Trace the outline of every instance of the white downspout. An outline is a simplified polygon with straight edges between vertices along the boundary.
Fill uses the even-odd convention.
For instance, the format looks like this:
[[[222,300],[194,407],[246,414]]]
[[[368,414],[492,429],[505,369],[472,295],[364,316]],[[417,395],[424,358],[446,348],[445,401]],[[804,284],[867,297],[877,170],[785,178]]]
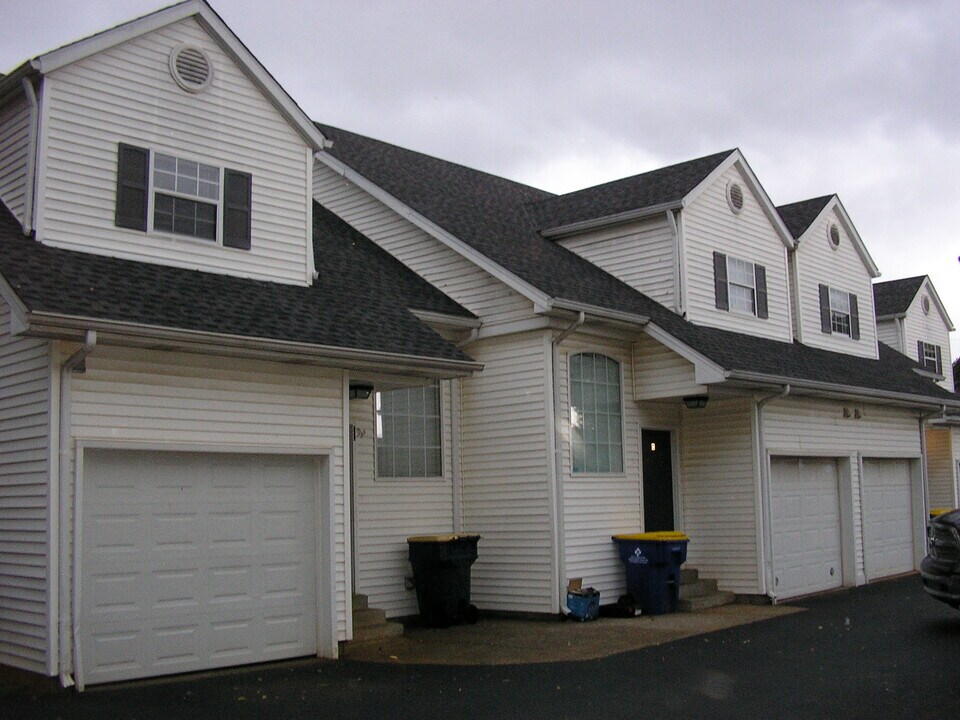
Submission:
[[[551,469],[551,483],[553,490],[554,520],[553,526],[554,538],[554,562],[556,569],[557,585],[555,589],[560,612],[566,614],[566,608],[564,600],[566,590],[564,584],[566,569],[564,540],[562,452],[561,421],[559,417],[560,406],[558,368],[558,347],[565,339],[585,322],[585,314],[582,310],[573,322],[552,340],[550,348],[552,399],[551,415],[553,424],[553,461]]]
[[[59,496],[60,500],[59,515],[59,549],[56,572],[61,579],[58,611],[60,623],[60,671],[59,676],[62,687],[73,686],[79,660],[78,626],[79,608],[74,605],[70,614],[64,610],[71,605],[70,586],[76,584],[76,566],[72,571],[73,583],[63,582],[62,570],[70,553],[70,540],[68,530],[72,519],[71,466],[72,445],[71,439],[70,378],[72,371],[85,372],[85,360],[95,349],[97,342],[97,331],[87,330],[84,345],[63,363],[60,370],[59,423]],[[66,670],[71,667],[70,656],[71,647],[77,661],[72,674]]]
[[[24,205],[22,223],[24,235],[28,236],[32,235],[33,227],[34,185],[35,179],[37,139],[39,119],[39,105],[33,85],[29,78],[22,78],[22,85],[30,107],[30,113],[28,125],[28,150],[25,183]]]
[[[791,386],[787,383],[780,392],[769,395],[757,401],[756,408],[757,437],[758,441],[757,458],[760,476],[763,528],[760,534],[761,542],[761,556],[763,560],[763,576],[765,593],[775,604],[776,600],[772,549],[773,542],[771,516],[772,518],[770,483],[765,447],[763,415],[763,408],[769,401],[788,396],[791,391]]]

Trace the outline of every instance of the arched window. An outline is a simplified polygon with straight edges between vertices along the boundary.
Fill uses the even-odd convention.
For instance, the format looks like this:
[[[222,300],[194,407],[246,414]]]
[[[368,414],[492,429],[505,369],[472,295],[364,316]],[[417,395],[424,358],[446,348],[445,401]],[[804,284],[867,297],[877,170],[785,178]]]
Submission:
[[[623,455],[620,365],[617,361],[603,355],[591,353],[583,353],[570,356],[570,418],[573,464],[573,473],[623,473]]]

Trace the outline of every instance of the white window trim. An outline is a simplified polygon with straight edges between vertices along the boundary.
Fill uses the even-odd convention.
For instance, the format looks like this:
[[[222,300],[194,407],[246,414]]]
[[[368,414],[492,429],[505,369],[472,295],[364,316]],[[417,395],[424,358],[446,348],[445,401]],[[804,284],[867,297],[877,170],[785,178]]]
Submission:
[[[935,343],[931,343],[921,340],[923,351],[923,361],[922,365],[925,370],[936,373],[937,371],[937,351],[938,347]],[[927,365],[928,358],[932,363],[932,368]],[[933,354],[928,356],[928,351]]]
[[[852,307],[850,301],[851,293],[828,285],[828,299],[830,315],[831,331],[830,335],[836,335],[852,339],[853,334]],[[845,313],[842,309],[835,308],[833,300],[833,293],[841,293],[845,295],[847,299],[847,309]],[[847,322],[847,332],[835,329],[833,316],[835,312],[839,315],[845,315]]]
[[[745,317],[757,317],[757,300],[756,277],[756,263],[727,254],[726,258],[727,272],[727,298],[728,312]],[[734,307],[731,290],[733,286],[750,289],[752,294],[752,302],[753,308],[752,312]],[[752,284],[749,286],[733,282],[731,270],[731,260],[744,263],[749,264],[751,269],[750,275]]]
[[[592,350],[579,350],[569,352],[566,357],[567,393],[567,419],[569,435],[569,471],[571,476],[579,479],[600,478],[620,478],[627,477],[626,437],[625,419],[626,413],[626,405],[624,389],[624,362],[617,358],[602,351]],[[618,367],[620,387],[620,414],[621,470],[607,472],[587,471],[579,472],[574,469],[574,446],[572,434],[572,415],[573,414],[571,360],[575,355],[592,354],[602,356],[617,363]]]
[[[447,480],[445,448],[444,442],[445,426],[443,384],[438,381],[436,383],[439,414],[439,440],[440,474],[435,476],[382,476],[379,472],[379,452],[378,437],[380,433],[380,420],[377,409],[376,402],[377,397],[382,391],[376,391],[371,394],[370,399],[374,421],[373,436],[374,455],[373,460],[373,474],[375,482],[392,483],[441,483]]]
[[[177,152],[165,149],[149,148],[148,189],[147,216],[148,224],[148,233],[178,241],[196,244],[206,247],[215,246],[224,249],[223,242],[224,181],[225,179],[224,166],[218,162],[190,157],[185,157]],[[216,204],[217,209],[216,214],[217,219],[216,236],[213,240],[158,229],[154,228],[155,198],[157,192],[174,197],[211,204]],[[154,181],[155,159],[157,153],[216,167],[219,171],[219,193],[216,201],[198,196],[194,196],[169,190],[156,188]]]

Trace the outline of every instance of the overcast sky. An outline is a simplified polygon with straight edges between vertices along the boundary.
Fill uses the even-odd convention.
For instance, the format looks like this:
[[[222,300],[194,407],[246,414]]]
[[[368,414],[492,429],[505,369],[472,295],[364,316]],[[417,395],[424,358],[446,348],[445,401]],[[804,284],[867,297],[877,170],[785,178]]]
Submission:
[[[312,118],[559,193],[739,146],[776,205],[837,192],[886,280],[929,273],[955,323],[960,323],[960,2],[631,2],[455,2],[311,2],[214,0],[213,8]],[[27,58],[163,6],[162,0],[1,0],[6,29],[0,52],[0,71],[7,72]],[[960,356],[960,334],[952,333],[952,357]]]

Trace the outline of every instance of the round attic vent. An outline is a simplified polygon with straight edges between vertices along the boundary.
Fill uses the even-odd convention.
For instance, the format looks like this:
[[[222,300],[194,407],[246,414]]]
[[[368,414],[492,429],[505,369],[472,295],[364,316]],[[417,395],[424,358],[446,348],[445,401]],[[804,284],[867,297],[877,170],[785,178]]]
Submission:
[[[924,314],[927,315],[929,314],[931,305],[930,300],[928,296],[924,295],[922,298],[921,303],[922,309]]]
[[[828,238],[831,245],[834,249],[839,247],[841,240],[841,234],[838,225],[831,223],[828,228]]]
[[[213,68],[207,55],[200,49],[194,46],[182,45],[173,49],[170,56],[170,68],[172,76],[180,87],[188,92],[199,92],[205,89],[211,82],[213,75]]]
[[[727,187],[727,199],[731,209],[736,214],[740,213],[744,205],[744,194],[741,185],[735,182],[730,182]]]

